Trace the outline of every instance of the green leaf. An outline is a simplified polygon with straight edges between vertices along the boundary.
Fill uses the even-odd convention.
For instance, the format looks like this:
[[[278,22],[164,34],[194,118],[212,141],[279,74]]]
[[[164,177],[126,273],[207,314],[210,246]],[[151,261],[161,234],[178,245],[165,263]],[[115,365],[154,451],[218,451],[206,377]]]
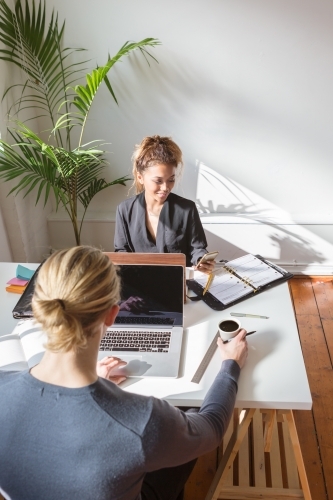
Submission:
[[[30,86],[36,90],[40,95],[51,122],[53,128],[56,110],[52,95],[61,91],[66,97],[66,90],[73,82],[71,77],[75,72],[76,78],[80,75],[77,72],[79,68],[83,68],[84,61],[76,63],[77,67],[65,62],[70,55],[83,49],[76,49],[62,48],[62,42],[65,24],[58,26],[58,18],[53,11],[50,21],[46,23],[46,3],[39,0],[38,4],[33,0],[30,7],[28,2],[16,1],[14,10],[10,9],[4,0],[0,0],[0,40],[4,47],[0,52],[0,58],[18,66],[26,73]],[[19,110],[21,101],[17,98],[15,105]],[[35,105],[35,98],[31,97],[31,105]],[[4,95],[9,90],[6,89]]]
[[[146,45],[152,47],[160,43],[157,39],[148,38],[138,42],[126,42],[113,58],[109,57],[107,63],[86,75],[86,86],[77,85],[74,89],[76,95],[73,101],[73,105],[77,108],[82,117],[82,129],[79,144],[81,144],[85,124],[94,99],[101,84],[104,81],[116,102],[117,102],[116,98],[108,78],[107,79],[107,74],[116,62],[129,53],[138,49],[142,52],[144,49],[146,54],[150,55],[145,49]]]
[[[109,80],[107,76],[107,75],[104,77],[104,81],[114,100],[118,105],[117,97],[116,99],[116,97]]]

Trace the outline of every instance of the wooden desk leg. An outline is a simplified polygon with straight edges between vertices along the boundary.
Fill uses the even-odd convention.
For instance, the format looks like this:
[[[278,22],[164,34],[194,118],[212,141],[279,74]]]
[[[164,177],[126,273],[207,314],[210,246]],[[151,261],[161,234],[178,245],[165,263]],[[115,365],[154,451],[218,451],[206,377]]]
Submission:
[[[297,465],[298,471],[303,492],[304,496],[304,500],[310,500],[312,499],[309,486],[302,455],[296,427],[294,417],[292,410],[284,411],[287,421],[291,440]]]
[[[276,417],[276,410],[262,410],[267,416],[267,418],[265,422],[264,441],[264,452],[270,452],[271,450],[272,442],[273,430]]]
[[[205,499],[206,500],[217,500],[218,498],[219,491],[223,484],[223,482],[227,475],[239,450],[242,441],[246,433],[251,422],[256,409],[245,409],[245,415],[242,421],[239,425],[234,431],[231,437],[222,459],[220,463],[209,490]]]

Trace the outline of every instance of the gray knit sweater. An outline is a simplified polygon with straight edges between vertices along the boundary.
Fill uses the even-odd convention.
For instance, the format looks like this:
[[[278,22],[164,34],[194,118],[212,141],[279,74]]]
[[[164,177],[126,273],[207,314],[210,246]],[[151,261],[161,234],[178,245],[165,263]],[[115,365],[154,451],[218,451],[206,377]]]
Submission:
[[[211,450],[219,444],[228,424],[234,406],[240,369],[236,362],[229,360],[224,362],[198,413],[185,413],[162,400],[128,393],[112,383],[101,378],[94,384],[78,389],[64,388],[39,381],[27,372],[0,372],[0,490],[5,497],[12,500],[92,500],[139,500],[142,482],[146,472],[184,463]]]

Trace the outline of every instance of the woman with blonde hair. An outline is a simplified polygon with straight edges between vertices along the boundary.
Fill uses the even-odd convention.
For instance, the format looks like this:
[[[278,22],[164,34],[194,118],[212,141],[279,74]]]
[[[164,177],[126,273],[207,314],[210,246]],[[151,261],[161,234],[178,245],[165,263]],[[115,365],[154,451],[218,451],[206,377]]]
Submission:
[[[117,208],[114,246],[116,251],[130,252],[165,253],[185,253],[187,266],[196,266],[202,257],[207,251],[207,243],[205,235],[195,203],[171,192],[176,182],[176,178],[180,176],[183,166],[182,152],[178,146],[171,138],[156,135],[151,137],[146,137],[136,148],[133,155],[133,173],[136,196],[125,200]],[[199,264],[199,271],[210,272],[215,264],[207,262]]]
[[[50,256],[39,270],[32,302],[34,316],[47,335],[46,351],[41,362],[29,370],[21,372],[0,372],[0,492],[6,499],[17,500],[67,500],[177,500],[197,457],[218,446],[227,427],[234,405],[239,374],[247,356],[247,346],[244,329],[230,344],[219,343],[222,366],[199,412],[185,413],[161,400],[125,392],[112,381],[120,383],[124,377],[112,378],[112,368],[122,366],[123,362],[116,358],[106,358],[96,367],[100,341],[108,326],[112,324],[118,312],[119,282],[115,268],[107,256],[97,249],[82,246],[59,251]]]

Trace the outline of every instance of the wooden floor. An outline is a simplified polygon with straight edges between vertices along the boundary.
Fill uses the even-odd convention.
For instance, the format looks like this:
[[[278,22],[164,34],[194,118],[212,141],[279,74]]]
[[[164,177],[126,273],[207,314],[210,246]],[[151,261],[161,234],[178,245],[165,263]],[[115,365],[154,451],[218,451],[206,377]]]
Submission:
[[[312,495],[312,500],[333,500],[333,282],[332,277],[323,277],[307,278],[296,277],[289,282],[300,338],[306,368],[313,400],[313,411],[295,411],[294,413],[304,461]],[[199,458],[193,473],[186,484],[185,493],[185,500],[204,500],[206,493],[215,473],[219,458],[219,449]]]

